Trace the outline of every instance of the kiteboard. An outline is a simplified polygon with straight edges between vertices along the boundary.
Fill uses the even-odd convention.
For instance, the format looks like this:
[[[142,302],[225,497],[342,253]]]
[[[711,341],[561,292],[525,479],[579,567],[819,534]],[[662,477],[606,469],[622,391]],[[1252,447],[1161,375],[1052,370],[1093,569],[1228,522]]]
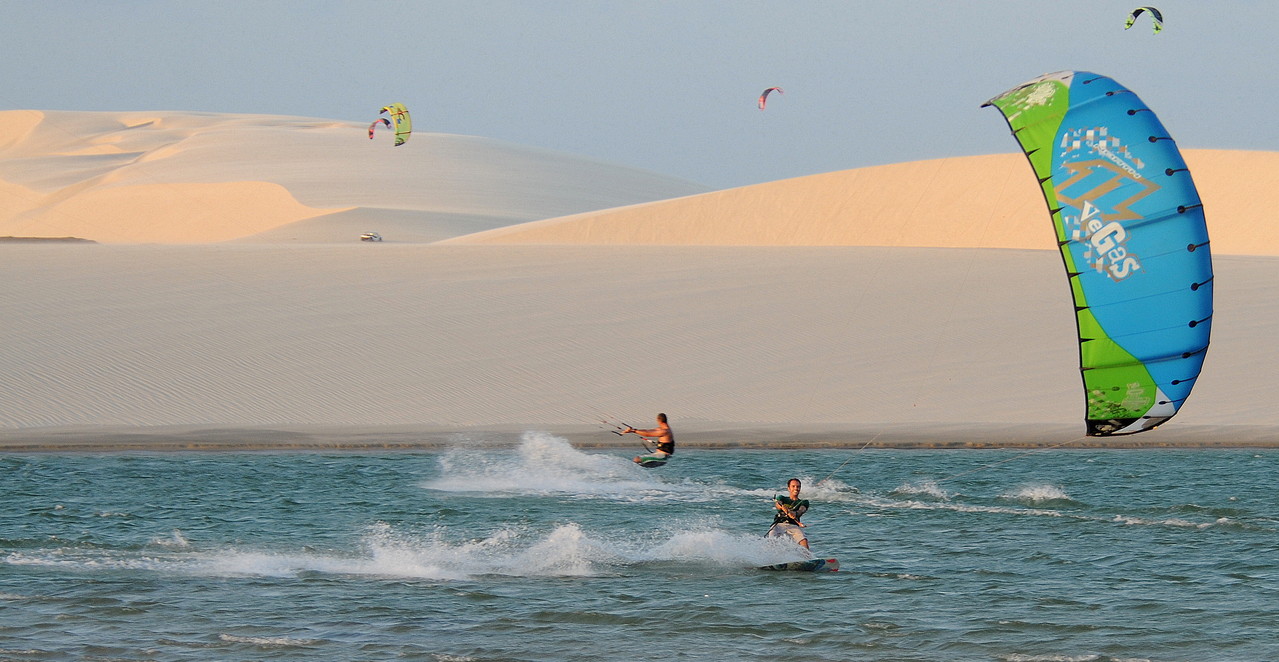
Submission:
[[[668,461],[666,458],[657,456],[642,456],[636,459],[636,461],[639,466],[645,468],[654,468],[664,466]]]
[[[839,571],[839,564],[837,559],[831,558],[829,559],[815,559],[775,564],[759,567],[760,570],[777,571],[831,572]]]

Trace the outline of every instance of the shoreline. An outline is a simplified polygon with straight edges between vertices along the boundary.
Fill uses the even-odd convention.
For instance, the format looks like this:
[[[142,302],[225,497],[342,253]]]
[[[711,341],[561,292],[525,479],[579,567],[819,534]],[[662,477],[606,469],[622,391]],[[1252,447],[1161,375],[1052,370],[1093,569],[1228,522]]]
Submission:
[[[639,449],[637,441],[604,439],[609,433],[577,426],[530,425],[477,428],[447,428],[427,426],[347,427],[224,427],[205,426],[44,428],[0,430],[0,454],[170,452],[393,452],[436,451],[462,445],[472,448],[511,448],[519,445],[526,434],[547,434],[561,438],[577,449]],[[1279,431],[1268,426],[1198,427],[1194,426],[1115,437],[1085,437],[1062,426],[1045,426],[1036,434],[1025,426],[996,428],[984,426],[949,426],[932,428],[863,430],[849,429],[802,430],[792,427],[704,426],[677,433],[679,450],[955,450],[1242,449],[1279,449]]]

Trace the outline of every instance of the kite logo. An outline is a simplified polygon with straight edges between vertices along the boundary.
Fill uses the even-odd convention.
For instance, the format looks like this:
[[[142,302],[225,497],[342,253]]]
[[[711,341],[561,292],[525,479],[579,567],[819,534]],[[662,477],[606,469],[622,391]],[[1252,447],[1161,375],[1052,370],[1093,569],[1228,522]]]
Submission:
[[[1147,394],[1146,390],[1140,382],[1133,382],[1126,385],[1127,389],[1123,401],[1119,404],[1129,410],[1140,412],[1148,410],[1152,402],[1152,398]]]
[[[1085,255],[1097,271],[1107,274],[1111,279],[1117,282],[1124,280],[1140,269],[1141,265],[1138,257],[1127,250],[1128,232],[1118,221],[1106,221],[1098,208],[1089,201],[1084,201],[1083,205],[1082,216],[1079,222],[1080,234],[1087,239],[1088,250]]]
[[[1142,219],[1141,215],[1132,209],[1133,205],[1159,190],[1159,186],[1139,173],[1146,165],[1104,126],[1063,132],[1061,143],[1061,157],[1074,156],[1075,160],[1060,163],[1060,176],[1055,187],[1058,200],[1065,207],[1074,207],[1081,210],[1079,217],[1065,217],[1063,222],[1072,240],[1084,244],[1083,258],[1099,273],[1103,273],[1116,282],[1123,281],[1141,269],[1141,263],[1137,256],[1128,251],[1129,232],[1121,222]],[[1109,210],[1109,214],[1103,214],[1098,204]]]

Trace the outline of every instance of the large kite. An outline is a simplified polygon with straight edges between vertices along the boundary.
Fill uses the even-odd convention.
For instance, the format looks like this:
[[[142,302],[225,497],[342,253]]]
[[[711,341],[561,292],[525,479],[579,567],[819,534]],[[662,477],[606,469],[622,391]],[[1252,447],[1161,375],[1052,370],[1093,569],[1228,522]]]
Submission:
[[[1209,341],[1213,312],[1213,272],[1204,212],[1190,173],[1176,145],[1153,112],[1137,96],[1108,77],[1086,72],[1060,72],[1033,79],[985,103],[1001,111],[1033,168],[1049,210],[1074,299],[1079,340],[1080,365],[1085,388],[1087,433],[1092,436],[1136,433],[1157,427],[1178,412],[1200,375]]]

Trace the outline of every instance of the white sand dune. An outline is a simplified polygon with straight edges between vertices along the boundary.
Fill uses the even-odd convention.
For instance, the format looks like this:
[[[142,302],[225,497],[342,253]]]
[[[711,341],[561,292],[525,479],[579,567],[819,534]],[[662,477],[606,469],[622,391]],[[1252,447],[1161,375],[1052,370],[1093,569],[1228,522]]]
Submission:
[[[1078,439],[1084,426],[1073,317],[1059,257],[1042,245],[1052,237],[1028,167],[1020,155],[971,157],[842,172],[637,204],[663,186],[692,187],[658,176],[475,139],[427,136],[441,170],[458,162],[471,193],[401,191],[401,180],[355,191],[345,179],[355,157],[342,149],[309,151],[287,168],[255,170],[256,158],[284,162],[298,134],[349,131],[350,123],[249,120],[241,116],[64,113],[67,122],[106,137],[127,118],[138,125],[107,142],[43,137],[39,114],[4,113],[0,179],[0,209],[27,209],[0,224],[0,235],[87,228],[108,245],[0,243],[0,449],[78,445],[197,447],[216,445],[409,445],[542,429],[585,443],[619,441],[597,425],[602,417],[639,424],[665,410],[686,444],[795,443],[1057,444]],[[1208,209],[1217,268],[1214,338],[1204,375],[1180,415],[1159,430],[1123,440],[1143,444],[1273,443],[1279,436],[1279,410],[1268,404],[1279,303],[1271,291],[1279,276],[1278,241],[1262,213],[1274,189],[1253,189],[1279,176],[1279,154],[1200,151],[1188,156]],[[137,201],[171,185],[192,191],[215,186],[226,206],[174,221],[174,207]],[[370,208],[399,223],[415,239],[372,245],[354,241]],[[563,207],[589,208],[626,195],[632,184],[640,189],[622,208],[564,216]],[[128,132],[162,130],[191,137],[163,144]],[[59,209],[77,209],[83,225],[55,225]],[[261,140],[244,140],[242,122],[262,123]],[[514,180],[542,183],[517,194],[505,188]],[[127,220],[113,211],[130,206],[139,216]],[[519,161],[522,174],[510,175],[508,159]],[[300,209],[320,214],[286,221]]]
[[[687,199],[660,201],[504,227],[452,239],[451,243],[797,246],[884,246],[1043,249],[1053,236],[1040,195],[1024,155],[1002,154],[914,162],[836,172],[708,193]],[[1215,254],[1277,255],[1279,250],[1279,225],[1268,220],[1279,201],[1279,153],[1214,150],[1184,151],[1207,211]]]
[[[423,242],[528,221],[704,192],[705,187],[667,176],[579,157],[480,138],[416,132],[407,145],[394,149],[387,134],[370,141],[362,123],[278,116],[181,113],[111,113],[8,111],[0,117],[0,235],[48,237],[73,236],[109,243],[206,243],[231,240],[283,243],[349,242],[365,231],[379,231],[388,241]]]

